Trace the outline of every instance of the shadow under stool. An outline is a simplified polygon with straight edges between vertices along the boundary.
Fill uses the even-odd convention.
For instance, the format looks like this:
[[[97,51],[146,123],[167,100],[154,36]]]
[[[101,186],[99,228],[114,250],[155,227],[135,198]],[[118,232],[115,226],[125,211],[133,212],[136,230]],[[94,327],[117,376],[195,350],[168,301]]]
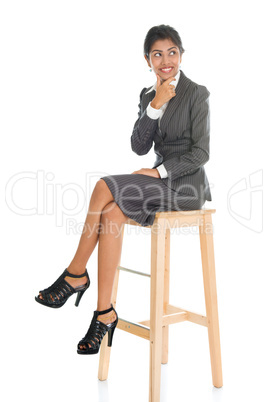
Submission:
[[[220,340],[218,315],[216,281],[215,270],[213,235],[212,213],[215,213],[216,209],[199,209],[201,210],[156,212],[153,224],[145,227],[151,229],[151,275],[138,272],[118,266],[113,286],[112,301],[115,308],[118,288],[119,274],[121,269],[140,274],[150,277],[150,320],[136,323],[120,318],[116,327],[150,341],[149,395],[149,402],[160,402],[161,363],[166,364],[168,360],[169,325],[187,320],[208,328],[208,334],[213,386],[222,388],[222,370]],[[170,228],[198,226],[199,230],[206,312],[206,316],[189,311],[169,304],[170,266]],[[111,348],[107,346],[108,335],[106,334],[101,345],[98,376],[99,380],[106,380],[108,376],[109,363]],[[129,218],[124,224],[142,226],[133,220]]]

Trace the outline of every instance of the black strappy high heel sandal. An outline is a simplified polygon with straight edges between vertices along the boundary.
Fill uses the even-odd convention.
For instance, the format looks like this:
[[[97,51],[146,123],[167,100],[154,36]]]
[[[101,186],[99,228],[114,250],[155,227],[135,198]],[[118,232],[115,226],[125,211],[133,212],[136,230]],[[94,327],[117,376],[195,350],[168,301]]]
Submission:
[[[83,339],[78,343],[77,350],[77,354],[95,354],[99,352],[100,345],[102,340],[108,330],[108,346],[111,347],[112,343],[113,335],[118,322],[118,317],[117,313],[111,303],[111,308],[101,311],[95,311],[89,328],[87,333]],[[114,310],[116,314],[116,320],[113,322],[107,325],[97,319],[98,315],[102,315],[110,312]],[[87,349],[80,349],[79,346],[85,346]],[[88,344],[92,345],[90,348]]]
[[[59,278],[49,287],[41,291],[40,292],[43,298],[42,300],[39,296],[35,296],[35,300],[39,303],[48,307],[59,308],[63,306],[70,296],[74,294],[74,293],[78,293],[76,299],[75,306],[78,306],[82,297],[84,293],[88,288],[90,284],[90,279],[87,270],[83,274],[79,275],[75,275],[70,273],[66,268]],[[64,278],[68,276],[74,278],[81,278],[86,276],[88,280],[86,284],[73,288]]]

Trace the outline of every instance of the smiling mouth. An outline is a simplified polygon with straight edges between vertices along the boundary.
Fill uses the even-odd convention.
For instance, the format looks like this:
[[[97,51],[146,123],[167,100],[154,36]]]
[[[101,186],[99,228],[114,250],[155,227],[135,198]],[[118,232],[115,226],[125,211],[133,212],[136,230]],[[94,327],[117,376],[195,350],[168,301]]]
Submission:
[[[164,73],[168,73],[172,71],[173,69],[173,67],[168,67],[170,68],[163,68],[159,70]]]

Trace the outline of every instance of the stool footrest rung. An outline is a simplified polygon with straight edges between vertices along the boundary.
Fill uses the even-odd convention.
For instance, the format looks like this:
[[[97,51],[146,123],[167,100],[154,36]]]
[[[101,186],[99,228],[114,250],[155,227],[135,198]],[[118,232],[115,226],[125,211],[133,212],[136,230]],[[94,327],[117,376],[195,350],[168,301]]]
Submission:
[[[183,309],[169,304],[165,306],[165,314],[171,315],[177,313],[183,312],[187,314],[187,316],[186,320],[207,327],[208,325],[207,317],[203,315],[184,309]]]
[[[132,322],[122,319],[119,318],[118,322],[117,327],[118,328],[125,331],[137,336],[139,336],[145,339],[149,340],[150,338],[150,330],[147,326],[141,325],[142,324]]]
[[[135,274],[148,277],[152,277],[151,276],[150,274],[146,274],[146,273],[134,270],[120,266],[118,266],[117,269],[123,271],[124,271]]]
[[[162,326],[164,327],[169,325],[172,324],[181,322],[186,321],[188,320],[187,313],[187,312],[182,311],[182,312],[165,315],[163,315],[162,322]],[[144,325],[150,327],[150,320],[146,320],[146,321],[139,322],[139,324]]]
[[[174,306],[169,304],[165,306],[164,313],[162,321],[162,327],[181,322],[188,321],[207,327],[208,325],[206,316]],[[120,318],[117,325],[117,328],[141,337],[148,340],[150,339],[150,320],[145,320],[137,323],[128,321]]]

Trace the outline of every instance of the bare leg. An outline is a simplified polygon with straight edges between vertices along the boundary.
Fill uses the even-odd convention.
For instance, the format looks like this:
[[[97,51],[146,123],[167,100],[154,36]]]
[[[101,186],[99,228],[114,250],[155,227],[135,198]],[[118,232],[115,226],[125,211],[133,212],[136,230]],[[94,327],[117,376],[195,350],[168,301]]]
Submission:
[[[122,225],[128,218],[121,210],[115,202],[112,194],[104,180],[100,179],[97,183],[92,194],[86,220],[76,253],[68,268],[68,272],[78,275],[85,272],[87,262],[99,239],[98,258],[98,295],[97,310],[99,311],[108,309],[111,305],[111,296],[115,273],[120,258],[122,245]],[[66,279],[74,288],[87,282],[87,277],[77,279],[66,276]],[[113,310],[111,313],[99,316],[99,320],[107,324],[116,320],[116,316]]]
[[[91,196],[90,202],[85,223],[84,222],[83,232],[80,239],[78,247],[73,259],[67,269],[71,274],[79,275],[85,272],[87,262],[95,247],[98,241],[99,233],[100,220],[103,208],[113,201],[114,199],[112,194],[104,180],[100,179],[96,184]],[[71,284],[71,286],[76,287],[87,282],[87,278],[83,277],[78,279],[66,277],[67,282]],[[42,299],[41,293],[39,296]]]
[[[123,213],[115,202],[108,205],[103,209],[103,213],[101,219],[101,228],[99,236],[98,255],[98,297],[97,310],[100,311],[105,310],[111,307],[111,298],[112,290],[116,269],[119,263],[122,247],[122,227],[127,218],[127,216]],[[107,324],[113,322],[116,318],[115,312],[113,311],[107,314],[101,315],[97,319]],[[85,349],[85,346],[80,345],[80,349]],[[92,345],[88,344],[90,348]]]
[[[75,274],[80,274],[84,272],[86,267],[87,262],[93,251],[98,241],[100,223],[102,211],[104,208],[106,206],[114,200],[113,196],[104,180],[100,179],[97,183],[95,187],[91,196],[89,207],[86,220],[84,224],[83,231],[79,243],[77,250],[68,268],[69,271]]]
[[[99,234],[98,257],[98,299],[97,310],[101,311],[110,307],[112,290],[116,269],[119,263],[122,249],[122,227],[127,218],[114,201],[113,208],[109,210],[105,206],[101,220],[102,226],[100,236]]]

